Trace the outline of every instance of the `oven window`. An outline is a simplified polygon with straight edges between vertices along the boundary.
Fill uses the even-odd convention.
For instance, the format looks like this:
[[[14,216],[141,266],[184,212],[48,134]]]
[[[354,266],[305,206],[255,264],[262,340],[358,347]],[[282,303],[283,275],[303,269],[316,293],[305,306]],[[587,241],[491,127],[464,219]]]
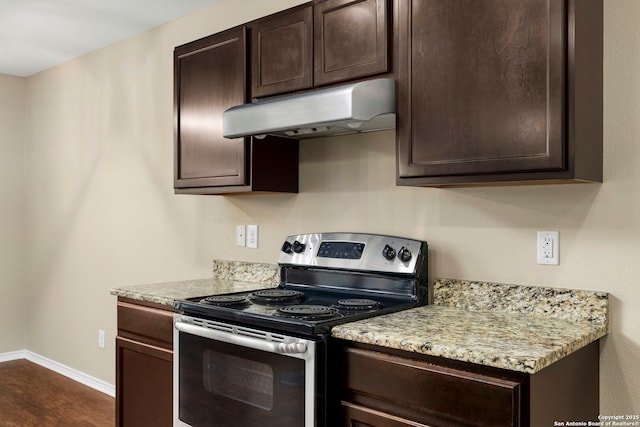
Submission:
[[[203,360],[203,374],[204,388],[209,392],[270,411],[273,407],[273,388],[274,378],[273,369],[268,364],[210,350],[205,350]]]
[[[305,360],[222,342],[180,332],[178,348],[179,355],[178,404],[178,415],[180,420],[190,426],[197,427],[262,427],[266,426],[289,427],[300,427],[305,425],[305,398],[315,398],[316,393],[306,390],[305,369]]]

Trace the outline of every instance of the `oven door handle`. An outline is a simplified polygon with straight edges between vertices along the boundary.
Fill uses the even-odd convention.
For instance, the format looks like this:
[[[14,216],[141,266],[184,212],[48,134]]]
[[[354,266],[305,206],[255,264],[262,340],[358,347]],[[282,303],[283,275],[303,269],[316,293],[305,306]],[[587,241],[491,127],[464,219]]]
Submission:
[[[207,328],[183,322],[175,321],[175,327],[178,331],[194,335],[227,343],[264,351],[272,353],[285,354],[303,354],[307,352],[307,344],[303,342],[283,343],[278,343],[222,331]]]

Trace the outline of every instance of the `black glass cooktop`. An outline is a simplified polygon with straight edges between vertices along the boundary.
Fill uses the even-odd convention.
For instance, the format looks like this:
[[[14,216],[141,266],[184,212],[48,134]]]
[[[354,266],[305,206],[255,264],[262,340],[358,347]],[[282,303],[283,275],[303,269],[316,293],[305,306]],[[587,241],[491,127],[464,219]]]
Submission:
[[[328,333],[332,326],[342,323],[408,308],[418,304],[414,299],[390,295],[352,292],[328,292],[304,286],[293,288],[279,287],[248,292],[196,297],[174,302],[174,307],[185,314],[220,321],[231,321],[235,324],[266,328],[278,331],[297,332],[303,334],[317,334]]]

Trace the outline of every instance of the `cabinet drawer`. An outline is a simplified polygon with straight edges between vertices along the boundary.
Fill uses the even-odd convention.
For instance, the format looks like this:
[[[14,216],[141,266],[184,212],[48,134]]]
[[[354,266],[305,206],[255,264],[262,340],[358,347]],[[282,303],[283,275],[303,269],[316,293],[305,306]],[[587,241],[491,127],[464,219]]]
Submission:
[[[143,306],[126,302],[119,301],[117,305],[118,335],[127,338],[144,343],[169,349],[172,349],[173,343],[173,311]]]
[[[411,421],[369,408],[351,404],[347,402],[342,402],[342,409],[344,416],[346,427],[428,427],[427,425],[420,423]]]
[[[444,421],[446,425],[503,426],[519,426],[520,410],[520,383],[483,375],[438,366],[423,362],[366,350],[347,348],[344,354],[344,369],[347,392],[346,399],[371,405],[372,401],[380,403],[386,412],[424,422]]]

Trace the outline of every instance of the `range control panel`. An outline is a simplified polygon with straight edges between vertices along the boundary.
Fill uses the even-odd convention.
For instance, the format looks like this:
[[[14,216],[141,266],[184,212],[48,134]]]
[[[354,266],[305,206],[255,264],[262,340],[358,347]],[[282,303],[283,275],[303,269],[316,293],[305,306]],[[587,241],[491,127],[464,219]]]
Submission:
[[[383,235],[358,233],[315,233],[288,236],[282,245],[278,263],[292,265],[368,271],[375,271],[391,273],[404,273],[415,274],[417,266],[420,265],[427,252],[427,242],[418,240],[400,237]]]

